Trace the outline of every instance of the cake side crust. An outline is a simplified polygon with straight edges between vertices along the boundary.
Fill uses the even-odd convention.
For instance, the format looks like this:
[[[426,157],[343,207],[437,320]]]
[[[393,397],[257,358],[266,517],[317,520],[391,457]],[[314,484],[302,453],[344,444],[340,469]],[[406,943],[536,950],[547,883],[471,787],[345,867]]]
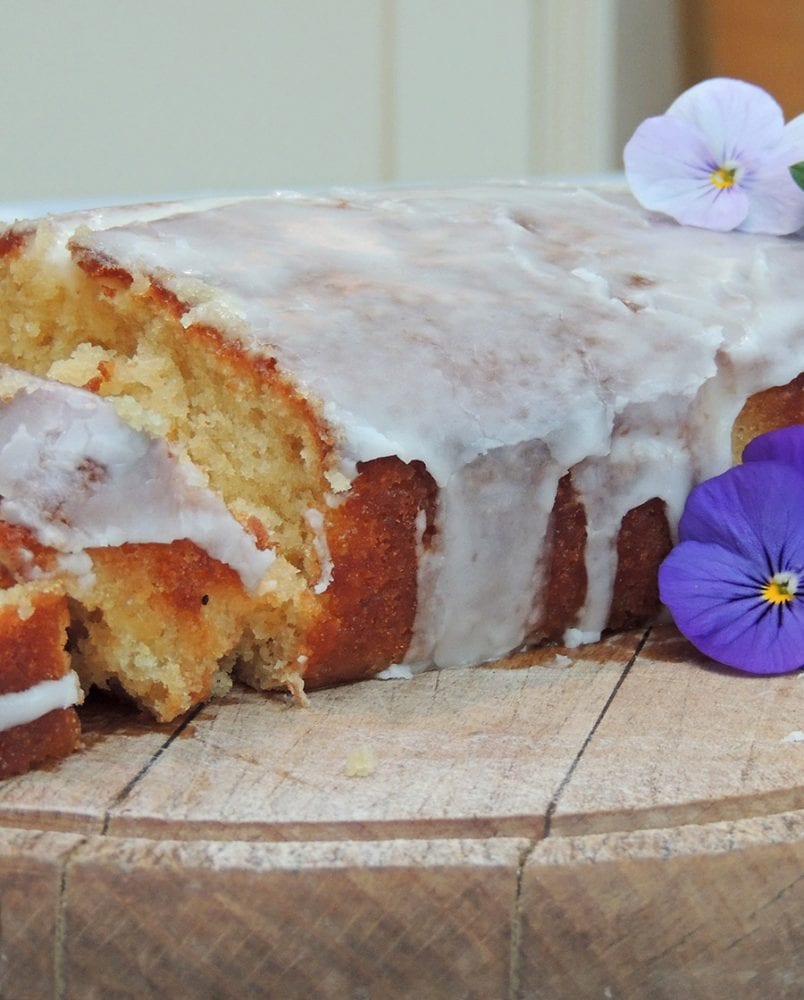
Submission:
[[[0,701],[4,695],[35,695],[39,685],[60,681],[69,674],[69,658],[66,651],[69,616],[66,598],[60,588],[29,584],[0,590]],[[80,725],[75,708],[67,707],[54,709],[24,724],[15,725],[0,731],[0,778],[6,778],[68,755],[79,746]]]

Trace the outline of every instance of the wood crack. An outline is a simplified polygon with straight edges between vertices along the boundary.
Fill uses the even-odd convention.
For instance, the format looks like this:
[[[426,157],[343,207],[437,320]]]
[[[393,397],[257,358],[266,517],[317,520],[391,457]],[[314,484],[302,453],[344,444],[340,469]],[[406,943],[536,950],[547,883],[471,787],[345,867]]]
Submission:
[[[552,819],[562,796],[591,741],[609,710],[625,680],[642,651],[651,633],[650,626],[642,635],[637,643],[633,653],[623,668],[619,677],[585,739],[567,770],[549,804],[545,814],[544,830],[540,837],[533,838],[523,847],[518,860],[511,920],[508,1000],[520,1000],[521,994],[523,922],[523,891],[525,872],[529,860],[540,841],[551,835]]]
[[[68,929],[67,925],[68,911],[68,886],[69,872],[73,858],[85,845],[85,841],[80,841],[65,856],[62,866],[56,908],[53,944],[53,978],[54,1000],[64,1000],[69,995],[66,950],[68,942]]]
[[[567,770],[551,800],[546,811],[543,838],[551,836],[553,817],[563,795],[594,736],[607,714],[624,682],[641,653],[652,631],[652,627],[648,627],[639,640],[632,655],[624,667],[610,694],[578,751]]]
[[[535,838],[522,848],[519,856],[516,875],[514,899],[511,918],[510,948],[509,957],[509,979],[508,1000],[519,1000],[521,987],[521,967],[522,963],[521,948],[523,936],[522,920],[523,916],[523,907],[522,902],[524,875],[528,861],[536,846],[541,838]]]
[[[189,711],[180,724],[154,752],[144,765],[138,771],[119,791],[105,811],[102,828],[100,832],[102,836],[108,835],[113,813],[129,796],[133,790],[151,770],[172,744],[193,721],[205,706],[200,704]]]
[[[751,919],[758,919],[763,910],[776,906],[782,899],[786,895],[800,885],[804,878],[804,874],[801,874],[790,883],[785,885],[769,899],[764,902],[758,909],[750,914]]]

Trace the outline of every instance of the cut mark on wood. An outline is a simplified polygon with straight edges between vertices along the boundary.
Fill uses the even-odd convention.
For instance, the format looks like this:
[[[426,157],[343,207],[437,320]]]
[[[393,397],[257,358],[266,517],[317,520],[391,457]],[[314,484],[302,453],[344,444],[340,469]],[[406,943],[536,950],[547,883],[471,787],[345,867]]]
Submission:
[[[519,1000],[521,994],[520,990],[521,974],[521,949],[523,934],[523,886],[525,871],[528,860],[533,852],[536,845],[541,838],[535,836],[520,852],[516,873],[515,888],[511,919],[511,924],[509,960],[509,977],[508,1000]]]
[[[103,825],[100,832],[102,836],[108,834],[113,812],[124,802],[138,784],[158,761],[176,739],[178,739],[204,707],[202,703],[189,711],[178,726],[156,750],[148,760],[140,769],[120,790],[114,798],[105,812]]]
[[[551,836],[552,820],[562,796],[599,727],[607,714],[625,680],[641,653],[652,631],[650,626],[640,638],[632,655],[624,667],[610,694],[553,796],[548,806],[545,816],[543,838]]]
[[[54,1000],[64,1000],[69,994],[66,967],[66,953],[68,941],[68,928],[67,924],[69,872],[73,856],[86,845],[83,841],[76,844],[63,859],[58,895],[56,901],[56,908],[53,939],[53,978]]]
[[[604,704],[548,805],[544,818],[544,826],[540,836],[532,837],[520,853],[516,876],[514,900],[512,910],[509,961],[509,979],[508,1000],[521,1000],[523,922],[525,917],[524,910],[523,890],[525,873],[529,861],[540,841],[549,837],[551,833],[552,818],[558,806],[561,797],[594,735],[606,715],[623,683],[637,660],[650,636],[651,630],[650,626],[641,636]]]

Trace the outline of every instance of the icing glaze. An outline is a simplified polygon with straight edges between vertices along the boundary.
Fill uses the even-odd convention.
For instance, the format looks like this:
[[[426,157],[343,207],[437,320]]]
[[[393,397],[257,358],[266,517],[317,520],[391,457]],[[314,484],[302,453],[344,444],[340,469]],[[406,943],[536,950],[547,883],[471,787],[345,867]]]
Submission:
[[[26,376],[0,366],[7,381],[0,405],[0,518],[30,528],[41,543],[65,554],[83,554],[87,549],[133,542],[168,542],[188,538],[209,554],[236,569],[248,590],[256,590],[275,557],[273,550],[259,550],[252,536],[238,523],[218,495],[202,484],[198,470],[171,454],[166,444],[130,427],[119,418],[110,403],[87,391],[49,380]],[[88,565],[79,567],[85,576],[90,570]]]
[[[319,594],[324,593],[328,588],[332,580],[333,566],[326,535],[324,519],[320,511],[314,509],[310,509],[305,512],[305,521],[313,532],[313,544],[321,569],[319,579],[313,587],[314,593]]]
[[[317,401],[339,443],[345,476],[353,476],[356,463],[387,455],[423,461],[439,486],[437,543],[420,556],[418,618],[406,662],[417,666],[470,663],[516,649],[540,616],[539,594],[545,577],[544,539],[559,479],[569,468],[588,515],[587,602],[568,639],[593,639],[606,623],[614,578],[616,531],[626,511],[655,495],[665,500],[673,524],[692,483],[730,465],[730,428],[744,399],[754,391],[791,380],[803,367],[798,355],[804,332],[804,303],[799,292],[804,246],[800,240],[705,232],[649,216],[621,190],[490,184],[464,190],[349,194],[313,198],[291,193],[156,216],[80,234],[76,243],[140,276],[152,276],[189,306],[183,322],[211,323],[256,353],[271,356]]]
[[[59,679],[42,681],[25,690],[0,695],[0,732],[29,723],[57,709],[66,709],[82,702],[83,695],[77,674],[72,670]]]

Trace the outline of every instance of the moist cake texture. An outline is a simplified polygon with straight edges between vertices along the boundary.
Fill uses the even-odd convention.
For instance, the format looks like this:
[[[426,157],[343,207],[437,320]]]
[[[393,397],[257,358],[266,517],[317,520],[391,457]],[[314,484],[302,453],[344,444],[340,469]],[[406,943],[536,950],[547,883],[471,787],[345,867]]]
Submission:
[[[656,567],[669,548],[690,486],[727,468],[747,440],[768,428],[802,421],[800,348],[804,332],[804,302],[798,288],[804,257],[801,240],[704,232],[652,217],[617,188],[575,189],[520,184],[457,190],[272,197],[117,209],[15,224],[0,239],[0,378],[2,562],[12,587],[42,578],[61,588],[69,610],[69,656],[83,683],[121,691],[163,720],[226,688],[232,674],[259,688],[302,688],[366,677],[402,662],[413,670],[477,663],[537,641],[577,644],[657,615]]]

